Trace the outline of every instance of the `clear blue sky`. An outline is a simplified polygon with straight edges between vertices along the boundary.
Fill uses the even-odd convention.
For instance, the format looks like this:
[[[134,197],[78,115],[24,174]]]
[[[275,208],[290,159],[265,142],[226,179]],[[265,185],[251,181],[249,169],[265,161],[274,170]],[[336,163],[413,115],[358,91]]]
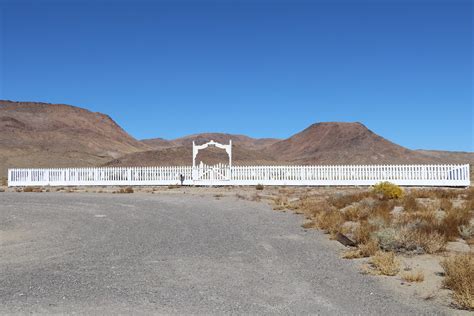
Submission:
[[[173,138],[192,133],[211,131],[246,134],[255,137],[287,137],[318,121],[360,121],[377,133],[399,144],[412,148],[473,151],[473,2],[455,0],[435,1],[381,0],[349,1],[88,1],[0,0],[0,99],[66,103],[109,114],[133,136],[140,139],[155,137]]]

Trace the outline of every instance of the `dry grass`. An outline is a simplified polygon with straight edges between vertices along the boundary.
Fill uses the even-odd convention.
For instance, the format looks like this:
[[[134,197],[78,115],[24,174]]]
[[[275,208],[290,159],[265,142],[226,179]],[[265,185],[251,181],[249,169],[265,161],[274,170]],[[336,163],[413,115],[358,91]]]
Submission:
[[[42,188],[38,187],[24,187],[23,190],[23,192],[34,192],[39,193],[43,192]]]
[[[129,194],[134,193],[134,191],[132,187],[125,187],[127,188],[122,188],[117,191],[114,192],[116,193],[125,194]]]
[[[374,271],[379,274],[390,276],[396,275],[399,271],[400,267],[400,263],[393,252],[389,252],[377,251],[374,256],[370,259],[370,263]]]
[[[333,235],[339,232],[341,232],[342,226],[344,222],[344,217],[340,212],[336,210],[326,211],[321,212],[316,216],[315,221],[317,227],[323,230],[327,233]]]
[[[276,210],[281,210],[288,209],[290,206],[288,200],[288,195],[284,193],[280,193],[280,194],[276,196],[273,200],[273,209]]]
[[[335,207],[339,209],[341,209],[347,206],[360,201],[365,198],[369,197],[370,196],[370,192],[361,192],[352,194],[348,194],[336,195],[328,198],[328,202]]]
[[[459,231],[459,227],[469,225],[472,215],[469,209],[465,208],[451,208],[446,212],[446,216],[443,219],[439,224],[434,227],[439,233],[443,235],[449,240],[454,240],[460,236]]]
[[[445,271],[446,276],[443,282],[444,286],[452,290],[454,299],[460,307],[467,309],[474,310],[474,254],[464,254],[462,255],[458,255],[447,259],[441,263],[442,266]]]
[[[401,277],[404,281],[409,282],[420,282],[424,281],[424,274],[422,270],[418,269],[416,270],[403,272],[401,273]]]
[[[364,258],[372,256],[376,254],[379,249],[377,242],[373,240],[369,240],[366,244],[360,244],[357,249],[352,249],[347,251],[343,253],[343,258],[347,259]]]

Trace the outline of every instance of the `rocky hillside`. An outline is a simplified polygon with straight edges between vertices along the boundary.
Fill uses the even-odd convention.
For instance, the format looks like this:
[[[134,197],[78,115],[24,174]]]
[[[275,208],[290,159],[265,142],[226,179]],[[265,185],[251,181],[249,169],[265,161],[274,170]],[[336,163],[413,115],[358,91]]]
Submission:
[[[91,112],[87,110],[69,105],[25,102],[0,101],[0,175],[6,175],[6,168],[19,167],[86,166],[99,165],[125,154],[150,149],[150,147],[136,140],[128,134],[108,116],[104,114]]]
[[[267,151],[273,156],[278,157],[279,160],[305,164],[377,164],[400,163],[432,163],[438,161],[437,157],[428,156],[395,144],[374,133],[362,124],[357,123],[325,122],[314,124],[289,138],[278,142],[270,146]]]

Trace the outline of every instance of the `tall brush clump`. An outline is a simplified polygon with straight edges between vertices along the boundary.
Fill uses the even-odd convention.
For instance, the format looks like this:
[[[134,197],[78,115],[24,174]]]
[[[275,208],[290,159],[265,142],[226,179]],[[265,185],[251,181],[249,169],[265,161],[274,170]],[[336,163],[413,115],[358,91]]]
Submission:
[[[446,276],[443,282],[444,286],[452,290],[453,292],[453,297],[460,307],[471,310],[474,310],[474,255],[470,254],[462,254],[447,259],[441,263],[441,265],[445,271]]]
[[[403,192],[402,188],[395,184],[388,182],[381,182],[373,186],[373,193],[374,193],[382,199],[388,200],[389,199],[398,199],[402,197],[403,196]]]

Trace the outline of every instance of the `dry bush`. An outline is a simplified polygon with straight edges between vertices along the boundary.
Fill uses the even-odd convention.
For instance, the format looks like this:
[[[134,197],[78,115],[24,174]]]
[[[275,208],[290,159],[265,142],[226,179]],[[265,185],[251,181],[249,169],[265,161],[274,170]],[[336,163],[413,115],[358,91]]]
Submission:
[[[255,188],[257,189],[255,190],[264,190],[264,188],[263,184],[257,184]]]
[[[438,252],[444,249],[446,242],[446,238],[438,232],[434,231],[429,232],[425,230],[417,229],[410,229],[405,227],[400,230],[401,239],[400,240],[400,246],[409,251],[412,250],[416,250],[419,248],[423,249],[425,253],[432,254]]]
[[[393,209],[395,205],[393,201],[383,200],[381,201],[376,201],[376,202],[373,206],[369,216],[372,217],[377,217],[383,219],[387,224],[391,222],[393,217],[391,212]]]
[[[361,213],[359,210],[359,208],[354,206],[350,206],[350,207],[345,208],[343,212],[341,212],[343,216],[346,221],[357,221],[359,220],[359,216]]]
[[[362,256],[359,250],[360,249],[351,249],[346,251],[342,254],[342,258],[347,259],[353,259],[362,258]]]
[[[41,188],[39,187],[24,187],[23,190],[23,192],[34,192],[39,193],[43,192]]]
[[[370,263],[375,271],[380,274],[385,275],[391,276],[396,275],[399,271],[400,267],[400,263],[393,252],[389,252],[377,251],[374,256],[370,259]]]
[[[354,203],[359,202],[363,199],[368,197],[370,196],[370,192],[358,192],[360,193],[348,194],[340,194],[330,197],[329,196],[328,202],[335,207],[339,209],[341,209]]]
[[[409,282],[420,282],[424,281],[424,274],[422,270],[418,269],[416,270],[403,272],[401,275],[401,277],[404,281]]]
[[[314,217],[318,215],[320,213],[324,211],[331,211],[336,209],[325,200],[318,199],[313,197],[306,197],[301,199],[300,199],[298,203],[296,204],[296,208],[303,211],[306,215],[310,217]]]
[[[128,187],[126,188],[122,188],[117,191],[117,193],[126,194],[134,193],[134,191],[132,187]]]
[[[466,226],[470,224],[471,212],[466,208],[452,208],[446,212],[446,215],[439,224],[435,226],[435,229],[449,240],[454,240],[460,236],[459,231],[459,226]]]
[[[261,196],[257,193],[255,194],[252,196],[251,196],[250,200],[256,202],[260,202],[261,200]]]
[[[459,233],[459,234],[464,240],[468,240],[474,237],[474,225],[461,225],[458,227]]]
[[[357,244],[365,244],[371,241],[373,232],[374,232],[376,228],[367,221],[362,221],[358,227],[356,229],[354,233],[354,238]]]
[[[342,226],[344,222],[344,218],[340,212],[336,210],[330,211],[324,211],[319,213],[315,218],[315,222],[317,227],[332,235],[334,235],[339,232],[341,232]]]
[[[403,207],[406,212],[414,212],[419,210],[419,204],[416,200],[415,196],[412,194],[408,194],[403,198],[402,205]]]
[[[375,255],[375,253],[379,250],[379,246],[376,240],[369,240],[367,243],[359,245],[359,250],[361,257],[369,257]]]
[[[288,195],[279,193],[279,195],[273,198],[273,209],[276,210],[281,210],[288,209],[289,207]]]
[[[373,191],[379,198],[387,200],[388,199],[398,199],[402,197],[403,195],[403,189],[399,186],[395,184],[388,182],[381,182],[373,186]]]
[[[434,189],[419,189],[413,190],[409,193],[412,195],[416,198],[420,198],[441,199],[454,199],[458,197],[461,193],[462,194],[466,192],[458,189],[450,189],[436,188]]]
[[[472,310],[474,310],[474,254],[462,254],[447,259],[441,263],[441,265],[445,272],[445,278],[443,282],[444,286],[450,289],[454,292],[453,297],[460,307]]]
[[[447,211],[453,208],[453,204],[450,200],[446,198],[442,198],[440,201],[440,209],[445,210],[443,211]]]

